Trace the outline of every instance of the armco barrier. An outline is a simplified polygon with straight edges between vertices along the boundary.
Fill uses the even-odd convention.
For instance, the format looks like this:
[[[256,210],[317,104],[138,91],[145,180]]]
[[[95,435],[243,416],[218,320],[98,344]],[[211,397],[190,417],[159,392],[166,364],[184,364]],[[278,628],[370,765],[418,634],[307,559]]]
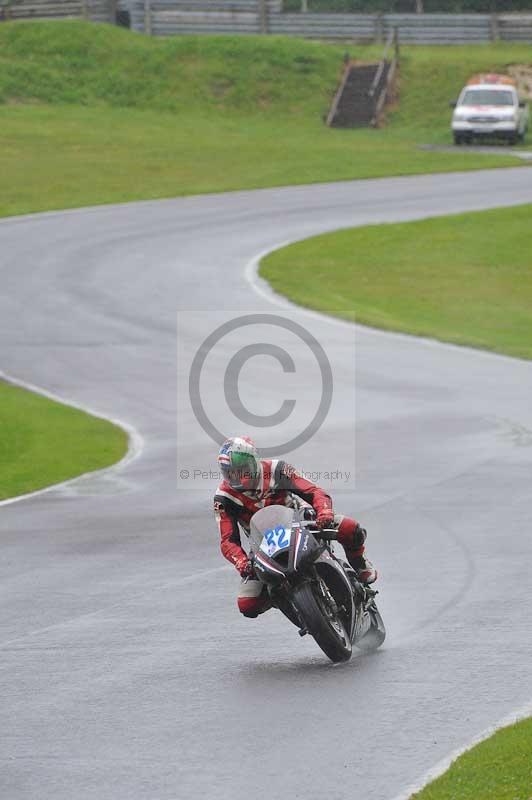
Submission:
[[[116,18],[117,4],[116,0],[0,0],[0,6],[1,18],[8,20],[55,19],[73,18],[78,19],[85,19],[97,22],[115,22]]]
[[[280,0],[266,0],[262,3],[255,0],[233,0],[229,2],[221,0],[151,0],[150,7],[151,33],[155,35],[168,35],[180,33],[259,33],[268,31],[268,19],[273,15],[279,15],[281,6]]]
[[[264,33],[364,43],[383,43],[393,29],[398,28],[401,42],[405,44],[454,44],[485,43],[498,40],[532,42],[532,14],[402,14],[282,13],[280,0],[143,0],[150,8],[151,33],[165,35],[180,33]]]
[[[515,14],[511,15],[499,15],[497,19],[498,29],[498,35],[501,40],[510,41],[532,42],[532,15],[522,15]]]
[[[414,14],[408,15],[384,15],[383,22],[385,33],[395,28],[399,28],[401,44],[433,44],[437,43],[454,44],[489,42],[494,38],[493,33],[492,19],[490,15],[473,14],[465,15],[436,14],[426,15]]]
[[[374,15],[332,14],[304,13],[306,14],[271,14],[269,20],[269,32],[273,34],[298,36],[307,38],[330,39],[338,40],[345,39],[354,41],[371,43],[379,41],[381,34],[378,25],[378,18]]]

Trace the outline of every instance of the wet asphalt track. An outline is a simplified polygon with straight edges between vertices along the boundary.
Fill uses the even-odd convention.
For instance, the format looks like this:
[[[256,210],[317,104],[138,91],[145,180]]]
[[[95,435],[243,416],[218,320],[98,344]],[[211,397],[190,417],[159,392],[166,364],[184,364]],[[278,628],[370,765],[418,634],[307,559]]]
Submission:
[[[259,252],[280,242],[341,226],[416,218],[432,214],[532,201],[532,171],[521,169],[304,187],[124,205],[0,222],[0,367],[9,373],[133,424],[145,439],[145,452],[127,467],[0,509],[1,799],[118,800],[316,798],[389,800],[442,757],[530,698],[532,673],[531,620],[532,370],[530,363],[361,329],[357,330],[357,490],[338,491],[338,508],[355,512],[370,530],[370,554],[381,569],[381,608],[390,633],[383,651],[333,668],[308,637],[303,639],[275,612],[253,622],[239,617],[234,604],[237,576],[220,558],[211,515],[212,480],[186,495],[176,491],[176,405],[187,401],[186,377],[181,373],[176,397],[176,309],[185,310],[178,332],[181,343],[193,351],[208,332],[202,314],[224,299],[231,308],[283,312],[243,280],[244,266]],[[346,328],[291,311],[342,364]],[[316,469],[324,440],[333,458],[353,426],[341,417],[327,419],[305,466]],[[207,465],[215,447],[189,418],[181,464],[194,457]]]

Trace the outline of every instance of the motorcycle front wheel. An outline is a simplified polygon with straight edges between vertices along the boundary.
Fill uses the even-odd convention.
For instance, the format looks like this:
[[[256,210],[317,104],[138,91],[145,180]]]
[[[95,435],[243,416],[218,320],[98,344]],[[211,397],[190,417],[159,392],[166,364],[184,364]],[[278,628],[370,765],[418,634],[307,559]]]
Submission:
[[[352,653],[352,646],[351,641],[340,618],[330,609],[314,583],[307,582],[302,584],[295,589],[292,595],[292,600],[297,609],[302,620],[308,631],[313,637],[318,645],[331,661],[337,663],[349,660]]]

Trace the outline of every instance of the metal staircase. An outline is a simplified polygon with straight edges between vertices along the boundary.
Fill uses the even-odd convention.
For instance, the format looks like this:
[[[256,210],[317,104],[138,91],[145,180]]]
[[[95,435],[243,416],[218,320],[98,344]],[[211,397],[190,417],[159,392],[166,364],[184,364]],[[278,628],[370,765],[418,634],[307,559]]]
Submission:
[[[347,64],[346,73],[330,115],[328,123],[331,127],[351,128],[356,127],[367,127],[375,123],[376,101],[386,83],[390,66],[387,62],[381,70],[379,63],[366,65]],[[380,73],[374,87],[379,69]]]

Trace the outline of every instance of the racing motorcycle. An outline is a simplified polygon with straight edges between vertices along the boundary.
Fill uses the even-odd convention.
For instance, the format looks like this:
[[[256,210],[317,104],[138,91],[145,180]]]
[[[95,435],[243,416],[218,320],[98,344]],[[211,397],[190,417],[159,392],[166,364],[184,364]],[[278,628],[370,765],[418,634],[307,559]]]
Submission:
[[[250,522],[250,555],[256,574],[267,586],[272,605],[277,608],[298,628],[301,636],[310,634],[325,654],[335,663],[350,660],[353,645],[364,651],[374,650],[382,644],[386,634],[384,624],[375,602],[376,591],[359,581],[353,568],[335,555],[331,542],[338,538],[336,529],[319,529],[313,520],[306,519],[304,510],[273,505],[265,507],[254,514]]]

